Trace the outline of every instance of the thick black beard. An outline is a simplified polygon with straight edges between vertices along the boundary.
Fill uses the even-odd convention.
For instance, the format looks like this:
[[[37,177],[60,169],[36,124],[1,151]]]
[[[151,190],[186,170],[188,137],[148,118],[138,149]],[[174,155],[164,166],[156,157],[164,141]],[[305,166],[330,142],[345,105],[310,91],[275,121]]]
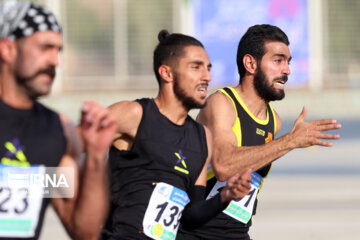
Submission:
[[[179,87],[178,80],[178,79],[175,74],[174,85],[174,92],[177,98],[181,101],[182,101],[183,106],[188,110],[200,108],[202,108],[206,106],[206,100],[204,104],[202,104],[198,102],[193,98],[186,95],[185,91]]]
[[[281,100],[285,97],[285,93],[284,90],[277,91],[274,89],[272,84],[273,82],[274,82],[281,79],[287,81],[287,76],[285,75],[282,77],[273,79],[272,83],[268,84],[267,78],[265,74],[260,67],[254,77],[254,87],[256,90],[258,94],[264,101],[268,102],[277,100]]]

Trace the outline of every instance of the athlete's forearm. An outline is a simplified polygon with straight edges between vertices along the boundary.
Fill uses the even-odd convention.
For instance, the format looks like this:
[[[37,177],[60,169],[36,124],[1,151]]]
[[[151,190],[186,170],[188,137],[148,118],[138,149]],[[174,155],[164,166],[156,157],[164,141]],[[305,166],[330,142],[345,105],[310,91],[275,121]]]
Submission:
[[[222,181],[226,180],[234,174],[243,172],[248,169],[252,169],[255,171],[263,167],[289,152],[290,151],[295,148],[295,146],[291,138],[291,134],[287,134],[283,136],[266,144],[255,146],[248,146],[238,147],[228,143],[215,143],[214,151],[213,155],[212,164],[213,168],[218,180]]]
[[[109,190],[107,175],[106,155],[97,153],[95,154],[88,152],[87,158],[83,167],[83,170],[79,177],[80,179],[78,197],[73,215],[74,221],[74,235],[80,239],[98,239],[100,233],[100,229],[107,214],[108,208]]]
[[[187,230],[191,230],[201,226],[221,212],[225,207],[222,203],[222,200],[220,194],[215,195],[214,197],[208,200],[205,200],[205,186],[194,186],[194,188],[190,195],[191,200],[184,210],[182,215],[181,222],[183,227]]]

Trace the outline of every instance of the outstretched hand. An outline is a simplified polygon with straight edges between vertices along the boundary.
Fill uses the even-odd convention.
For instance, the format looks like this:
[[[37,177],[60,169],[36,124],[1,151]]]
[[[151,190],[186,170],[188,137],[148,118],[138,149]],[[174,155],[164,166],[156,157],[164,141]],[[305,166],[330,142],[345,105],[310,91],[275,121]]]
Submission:
[[[83,141],[86,151],[92,151],[101,154],[107,151],[114,138],[116,127],[115,118],[113,117],[108,109],[101,106],[94,101],[87,101],[83,103],[81,121],[80,128]]]
[[[316,121],[305,122],[306,112],[307,112],[304,106],[301,114],[295,122],[293,127],[289,134],[291,135],[291,140],[295,143],[294,147],[300,148],[307,147],[314,145],[328,146],[332,146],[331,142],[324,141],[321,139],[339,139],[341,135],[335,134],[326,134],[322,132],[341,128],[341,124],[338,124],[335,119],[314,120]]]
[[[252,178],[251,177],[251,173],[252,173],[251,169],[247,170],[241,174],[236,174],[227,180],[227,182],[226,186],[222,189],[220,193],[221,195],[221,200],[224,205],[232,200],[237,200],[242,198],[246,196],[249,192],[251,188],[250,182]]]

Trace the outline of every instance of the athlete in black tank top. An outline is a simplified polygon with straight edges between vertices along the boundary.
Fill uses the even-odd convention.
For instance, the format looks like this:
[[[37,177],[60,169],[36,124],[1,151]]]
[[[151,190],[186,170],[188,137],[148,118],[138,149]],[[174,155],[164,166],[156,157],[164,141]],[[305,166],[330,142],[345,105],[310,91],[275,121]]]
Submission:
[[[39,166],[54,167],[58,166],[61,159],[65,152],[66,146],[66,141],[61,123],[58,115],[39,103],[35,102],[34,106],[28,110],[15,109],[7,105],[0,100],[0,170],[3,171],[4,167],[20,167]],[[4,230],[4,221],[13,221],[13,227],[25,220],[21,220],[15,217],[11,217],[5,213],[10,213],[17,209],[25,213],[29,211],[38,216],[37,222],[31,218],[24,218],[32,222],[29,226],[36,231],[34,237],[26,239],[37,239],[40,231],[46,207],[50,199],[48,198],[41,199],[42,203],[40,208],[33,207],[27,196],[21,196],[19,203],[13,206],[8,203],[17,199],[18,192],[13,192],[13,189],[4,186],[1,190],[1,196],[6,198],[0,203],[0,225],[0,229]],[[17,216],[22,217],[21,212]],[[0,230],[0,240],[2,231]]]
[[[205,104],[207,84],[210,80],[210,65],[208,57],[201,43],[192,37],[180,34],[170,34],[165,30],[159,33],[159,43],[154,52],[154,69],[160,86],[159,95],[154,99],[142,99],[134,101],[125,101],[116,103],[110,106],[110,110],[117,118],[117,133],[110,151],[109,158],[111,170],[111,207],[110,214],[102,232],[102,239],[162,239],[175,240],[180,221],[188,228],[199,226],[222,210],[230,200],[240,198],[248,193],[250,186],[250,170],[243,174],[233,176],[220,193],[210,200],[205,201],[206,170],[212,153],[210,132],[201,125],[195,122],[188,114],[189,110],[196,107],[201,107]]]
[[[161,182],[165,182],[184,191],[189,192],[194,185],[205,163],[207,156],[207,149],[205,132],[203,127],[188,116],[183,125],[176,125],[160,113],[153,99],[142,99],[137,101],[140,103],[143,109],[143,114],[134,143],[129,151],[121,151],[114,147],[111,148],[109,156],[111,171],[111,216],[104,228],[104,234],[109,234],[115,239],[124,237],[128,234],[134,236],[143,230],[142,221],[152,192],[154,188],[154,183]],[[132,232],[123,231],[123,226],[129,226],[129,228],[134,228]],[[183,159],[178,159],[177,154]]]
[[[37,4],[24,1],[13,1],[1,0],[0,5],[0,170],[0,239],[38,239],[46,207],[50,201],[72,239],[97,239],[107,211],[108,196],[106,174],[106,153],[115,132],[114,119],[106,109],[93,102],[84,102],[79,137],[73,123],[65,115],[59,115],[40,104],[37,99],[50,93],[59,60],[59,53],[63,46],[62,30],[53,14]],[[84,162],[81,154],[82,148],[80,138],[87,153]]]

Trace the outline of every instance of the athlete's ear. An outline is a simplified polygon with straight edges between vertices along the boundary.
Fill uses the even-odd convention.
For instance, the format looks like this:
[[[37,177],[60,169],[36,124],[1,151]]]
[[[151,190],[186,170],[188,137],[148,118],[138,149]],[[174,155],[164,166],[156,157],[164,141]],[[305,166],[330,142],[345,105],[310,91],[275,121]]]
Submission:
[[[8,39],[8,38],[4,38],[0,40],[0,58],[3,62],[7,63],[12,61],[16,55],[16,46],[15,42]]]
[[[255,74],[257,69],[257,62],[255,58],[251,55],[250,54],[246,54],[243,58],[243,63],[246,70],[248,72],[251,74]]]
[[[173,80],[173,75],[172,70],[170,66],[166,65],[164,65],[164,64],[160,66],[158,70],[160,77],[162,78],[165,83],[172,82]]]

